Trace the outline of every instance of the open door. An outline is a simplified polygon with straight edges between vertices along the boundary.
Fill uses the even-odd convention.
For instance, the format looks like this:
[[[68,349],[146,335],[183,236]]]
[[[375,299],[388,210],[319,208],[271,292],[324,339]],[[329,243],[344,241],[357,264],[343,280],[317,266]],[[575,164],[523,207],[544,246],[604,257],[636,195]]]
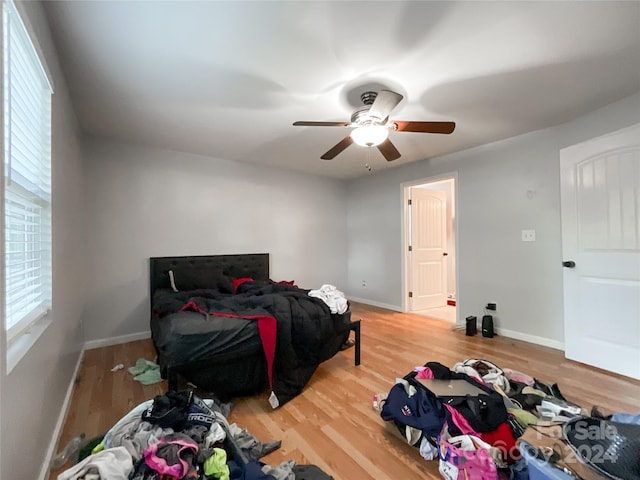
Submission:
[[[409,255],[410,273],[410,311],[447,306],[447,253],[446,248],[447,242],[446,219],[446,192],[416,187],[411,187],[410,192],[410,251]]]
[[[640,124],[617,132],[561,150],[561,179],[564,282],[565,354],[567,358],[640,380]]]

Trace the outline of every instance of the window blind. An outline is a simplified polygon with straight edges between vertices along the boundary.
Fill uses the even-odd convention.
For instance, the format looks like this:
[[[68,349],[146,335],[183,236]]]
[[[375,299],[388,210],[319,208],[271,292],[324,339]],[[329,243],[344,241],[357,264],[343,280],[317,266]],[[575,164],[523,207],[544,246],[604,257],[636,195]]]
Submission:
[[[26,330],[35,321],[47,314],[51,305],[51,86],[34,46],[13,2],[5,0],[3,4],[4,126],[4,154],[5,191],[4,200],[5,240],[5,324],[10,342]]]

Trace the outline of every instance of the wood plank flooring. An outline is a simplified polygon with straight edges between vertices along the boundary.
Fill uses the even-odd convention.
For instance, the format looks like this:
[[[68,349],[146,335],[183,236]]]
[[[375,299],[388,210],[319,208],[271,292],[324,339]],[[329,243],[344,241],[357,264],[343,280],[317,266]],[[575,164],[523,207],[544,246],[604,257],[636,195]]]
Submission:
[[[437,462],[425,462],[416,450],[400,439],[372,408],[372,394],[389,391],[396,378],[429,361],[437,361],[448,366],[469,357],[485,358],[499,365],[527,373],[547,383],[557,383],[566,398],[588,408],[598,405],[612,411],[637,413],[640,409],[640,382],[566,360],[560,351],[502,337],[486,338],[480,336],[468,337],[449,323],[416,315],[399,313],[365,305],[352,303],[352,319],[361,318],[362,364],[354,367],[354,348],[343,351],[320,366],[301,395],[275,411],[269,406],[266,393],[253,397],[236,399],[229,420],[246,429],[263,442],[282,440],[282,447],[261,460],[274,466],[285,460],[315,464],[338,480],[361,480],[440,479]],[[126,369],[112,373],[110,369],[118,363],[131,367],[138,358],[154,359],[155,355],[150,339],[87,351],[77,379],[70,408],[65,421],[58,451],[71,438],[83,432],[89,438],[105,433],[119,418],[140,403],[166,391],[166,382],[146,387],[134,381]],[[51,479],[55,479],[58,472],[52,472]]]

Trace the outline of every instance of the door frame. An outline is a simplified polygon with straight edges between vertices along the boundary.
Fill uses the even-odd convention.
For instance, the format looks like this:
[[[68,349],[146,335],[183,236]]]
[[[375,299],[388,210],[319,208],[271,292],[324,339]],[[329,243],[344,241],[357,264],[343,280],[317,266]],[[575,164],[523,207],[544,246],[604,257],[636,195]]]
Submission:
[[[408,296],[410,280],[409,275],[410,269],[409,262],[408,247],[410,239],[409,234],[410,215],[409,214],[408,203],[410,188],[420,185],[438,182],[446,180],[453,180],[454,216],[454,235],[456,263],[455,268],[456,296],[456,325],[460,325],[461,297],[459,277],[459,222],[459,216],[458,175],[458,171],[453,171],[419,179],[401,183],[401,216],[402,220],[401,239],[401,243],[400,247],[401,251],[402,300],[401,304],[402,312],[409,312],[409,300]]]

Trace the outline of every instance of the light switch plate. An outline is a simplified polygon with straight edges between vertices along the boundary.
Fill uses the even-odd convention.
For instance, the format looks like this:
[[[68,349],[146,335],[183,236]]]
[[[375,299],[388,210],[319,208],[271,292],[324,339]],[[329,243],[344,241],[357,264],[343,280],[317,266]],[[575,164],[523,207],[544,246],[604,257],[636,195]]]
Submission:
[[[536,240],[536,234],[535,230],[531,229],[527,229],[529,230],[522,230],[521,234],[523,243],[524,242],[535,242]]]

